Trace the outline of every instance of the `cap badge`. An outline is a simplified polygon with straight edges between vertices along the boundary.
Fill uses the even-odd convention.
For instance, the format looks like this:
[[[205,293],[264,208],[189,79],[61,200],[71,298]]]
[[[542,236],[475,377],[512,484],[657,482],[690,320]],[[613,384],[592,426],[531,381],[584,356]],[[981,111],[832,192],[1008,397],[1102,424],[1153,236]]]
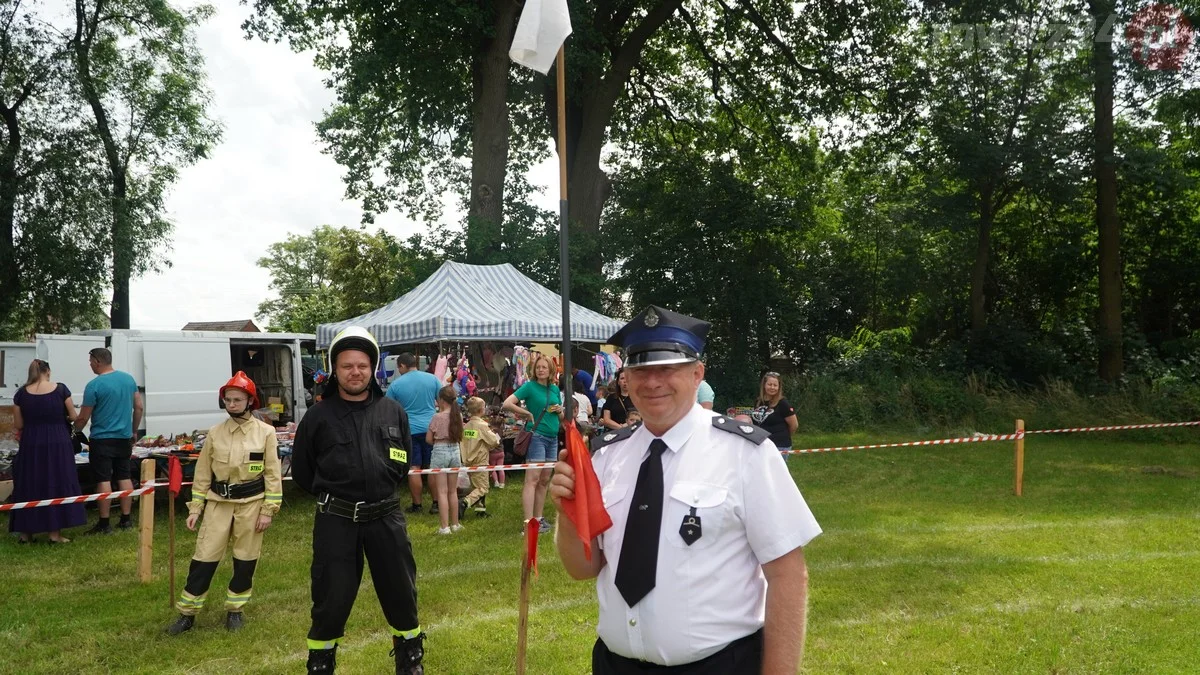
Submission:
[[[654,328],[658,325],[660,318],[653,308],[648,308],[643,319],[645,325],[650,328]]]

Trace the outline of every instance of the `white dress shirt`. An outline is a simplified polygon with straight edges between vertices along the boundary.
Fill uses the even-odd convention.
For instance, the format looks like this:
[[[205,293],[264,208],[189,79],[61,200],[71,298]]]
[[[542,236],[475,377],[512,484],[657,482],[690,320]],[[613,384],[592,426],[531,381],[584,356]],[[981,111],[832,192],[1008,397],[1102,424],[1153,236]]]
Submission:
[[[806,544],[821,532],[776,447],[768,440],[756,446],[745,437],[713,427],[715,414],[697,405],[661,438],[669,448],[663,452],[664,502],[654,589],[630,609],[614,583],[637,474],[655,436],[642,426],[629,437],[600,448],[593,460],[613,526],[598,538],[606,560],[596,582],[599,601],[599,635],[611,651],[622,656],[663,665],[680,665],[703,659],[764,626],[767,583],[760,567]],[[700,521],[701,537],[689,546],[680,535],[681,525],[693,506]],[[742,423],[720,416],[730,426]]]

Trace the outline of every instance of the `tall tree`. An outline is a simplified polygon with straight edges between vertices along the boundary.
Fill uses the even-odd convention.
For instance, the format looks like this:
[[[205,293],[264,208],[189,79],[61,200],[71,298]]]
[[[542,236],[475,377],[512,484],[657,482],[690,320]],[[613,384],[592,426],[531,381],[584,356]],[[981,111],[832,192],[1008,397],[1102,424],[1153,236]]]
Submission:
[[[1114,148],[1114,87],[1116,78],[1111,40],[1098,33],[1092,43],[1094,163],[1093,164],[1096,191],[1095,217],[1099,243],[1099,377],[1111,383],[1124,373],[1122,334],[1122,280],[1120,250],[1120,223],[1118,215],[1117,161]],[[1115,12],[1115,2],[1111,0],[1089,0],[1088,9],[1096,27],[1103,26]]]
[[[265,38],[288,38],[297,49],[316,49],[317,63],[332,70],[331,84],[340,102],[318,128],[336,158],[347,167],[348,196],[363,198],[369,214],[395,202],[411,210],[431,212],[443,187],[470,184],[467,252],[472,261],[495,244],[500,227],[475,205],[485,173],[504,164],[504,152],[509,152],[508,172],[521,174],[545,152],[547,138],[556,138],[555,79],[512,72],[502,51],[511,40],[512,0],[457,0],[445,3],[290,0],[257,0],[247,30]],[[770,132],[787,139],[798,111],[845,114],[840,103],[895,89],[875,65],[889,57],[880,47],[904,13],[901,0],[841,2],[822,0],[801,13],[785,0],[635,0],[616,2],[572,2],[573,35],[568,44],[567,154],[573,241],[584,249],[574,257],[582,267],[573,296],[592,306],[598,305],[603,260],[598,246],[601,215],[612,186],[601,157],[608,144],[627,145],[639,133],[637,107],[660,106],[691,121],[690,92],[712,89],[730,110],[769,112],[776,120]],[[480,112],[495,109],[507,87],[510,148],[500,142],[500,115]],[[461,172],[453,160],[464,156],[469,146],[473,179],[455,181]],[[620,106],[634,88],[646,105]]]
[[[1060,154],[1046,163],[1046,152],[1070,148],[1054,137],[1068,134],[1073,121],[1070,117],[1070,71],[1063,72],[1075,53],[1063,44],[1050,39],[1053,34],[1050,26],[1062,8],[1062,4],[1010,0],[1003,2],[970,2],[932,6],[928,15],[937,27],[925,65],[930,79],[928,129],[934,143],[928,159],[935,161],[938,153],[945,157],[948,169],[972,201],[975,219],[970,280],[970,326],[973,336],[981,338],[988,321],[989,290],[995,288],[991,275],[994,228],[999,214],[1013,202],[1024,185],[1030,184],[1030,165],[1050,166],[1067,158]]]
[[[0,321],[7,319],[13,312],[22,296],[23,285],[19,274],[16,244],[18,203],[28,181],[39,168],[37,160],[32,159],[25,136],[24,112],[35,105],[35,98],[51,79],[60,52],[49,31],[24,9],[20,0],[11,0],[0,11],[0,119],[4,120],[0,134],[0,274]]]
[[[205,4],[183,12],[164,0],[74,0],[74,32],[70,41],[79,88],[92,114],[94,134],[102,146],[110,183],[112,327],[129,328],[129,279],[153,265],[152,249],[169,237],[170,225],[163,213],[164,194],[176,180],[179,168],[205,157],[219,136],[219,127],[207,117],[208,96],[202,59],[194,39],[193,28],[212,14],[212,8]]]
[[[523,112],[510,110],[510,67],[508,52],[520,7],[516,0],[458,0],[436,3],[408,0],[385,3],[362,0],[326,1],[254,0],[255,14],[243,24],[248,33],[265,39],[286,40],[297,50],[316,50],[318,65],[330,71],[338,102],[318,125],[318,135],[346,170],[347,197],[364,200],[364,219],[369,222],[378,213],[397,206],[416,218],[435,221],[442,213],[441,199],[448,190],[458,194],[466,208],[466,262],[485,262],[505,243],[504,220],[513,173],[519,176],[546,153],[541,137],[519,128],[515,136],[509,119]]]

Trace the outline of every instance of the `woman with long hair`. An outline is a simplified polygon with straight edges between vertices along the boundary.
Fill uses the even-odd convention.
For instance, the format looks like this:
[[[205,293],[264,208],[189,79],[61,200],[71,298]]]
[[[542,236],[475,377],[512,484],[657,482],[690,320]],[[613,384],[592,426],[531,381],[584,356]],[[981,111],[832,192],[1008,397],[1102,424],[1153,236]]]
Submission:
[[[524,460],[529,463],[556,462],[558,453],[558,432],[565,415],[559,388],[554,381],[554,368],[549,358],[539,353],[533,353],[529,369],[531,378],[504,401],[503,407],[518,417],[530,420],[525,429],[533,434]],[[526,470],[522,496],[524,519],[526,523],[533,518],[539,519],[539,530],[544,533],[550,531],[551,527],[543,515],[546,494],[553,468]]]
[[[629,396],[627,376],[623,368],[618,370],[614,379],[609,386],[609,393],[605,400],[601,415],[600,424],[608,429],[618,429],[628,425],[628,413],[634,410],[634,406]]]
[[[35,358],[29,366],[27,382],[14,396],[15,428],[20,447],[13,466],[14,489],[12,497],[17,502],[81,495],[74,455],[70,426],[77,414],[68,388],[64,384],[52,382],[49,362]],[[48,541],[57,544],[70,542],[62,534],[62,529],[84,525],[86,518],[83,504],[12,511],[10,516],[9,530],[19,534],[19,543],[31,543],[36,533],[49,532]]]
[[[755,424],[771,434],[770,438],[780,451],[791,450],[792,444],[791,436],[797,431],[798,423],[794,409],[784,396],[783,385],[780,374],[776,372],[766,372],[761,379],[758,397],[751,415]]]

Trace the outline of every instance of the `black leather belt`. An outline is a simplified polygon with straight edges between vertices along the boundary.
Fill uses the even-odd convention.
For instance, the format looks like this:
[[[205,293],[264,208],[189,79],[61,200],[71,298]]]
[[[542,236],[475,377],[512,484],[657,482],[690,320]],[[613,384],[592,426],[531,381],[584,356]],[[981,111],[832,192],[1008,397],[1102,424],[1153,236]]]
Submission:
[[[265,491],[265,483],[264,478],[260,476],[259,478],[248,482],[232,484],[224,481],[217,481],[212,484],[210,488],[213,492],[223,498],[230,499],[240,499],[254,496],[261,494]]]
[[[327,513],[352,520],[354,522],[365,522],[381,518],[390,514],[399,508],[399,498],[393,498],[377,502],[354,502],[337,498],[326,493],[319,496],[317,504],[319,513]]]

